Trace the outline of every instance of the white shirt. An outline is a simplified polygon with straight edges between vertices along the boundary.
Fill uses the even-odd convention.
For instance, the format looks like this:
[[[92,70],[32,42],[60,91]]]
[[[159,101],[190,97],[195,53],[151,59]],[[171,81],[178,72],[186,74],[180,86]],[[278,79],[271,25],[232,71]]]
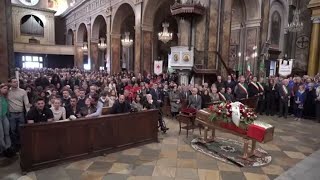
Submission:
[[[66,111],[64,107],[59,107],[59,109],[57,110],[53,107],[50,108],[53,113],[54,119],[54,121],[58,121],[62,119],[63,120],[67,119],[66,118]]]

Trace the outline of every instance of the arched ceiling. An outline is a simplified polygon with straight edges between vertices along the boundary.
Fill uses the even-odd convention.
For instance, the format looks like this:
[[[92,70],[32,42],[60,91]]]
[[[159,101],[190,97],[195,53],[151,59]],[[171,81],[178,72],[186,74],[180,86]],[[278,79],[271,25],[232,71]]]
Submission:
[[[261,19],[261,0],[234,0],[232,6],[232,10],[233,12],[232,17],[232,21],[234,24],[239,23],[241,23],[245,21],[252,20]]]
[[[150,26],[152,26],[154,25],[154,21],[156,17],[156,12],[161,9],[161,11],[165,10],[160,8],[165,8],[168,10],[170,10],[170,5],[173,5],[175,1],[176,0],[146,0],[144,4],[144,9],[143,13],[142,24]]]
[[[100,16],[97,16],[93,23],[92,30],[92,38],[93,40],[97,40],[102,37],[105,37],[106,35],[106,22],[103,16],[102,15],[98,15]]]
[[[77,33],[77,42],[82,43],[87,41],[87,28],[85,24],[83,23],[81,23],[78,28]]]
[[[127,18],[127,17],[131,16],[135,17],[135,14],[133,9],[131,5],[127,3],[122,3],[116,10],[114,17],[113,16],[112,31],[114,33],[121,33],[121,28],[122,24]]]

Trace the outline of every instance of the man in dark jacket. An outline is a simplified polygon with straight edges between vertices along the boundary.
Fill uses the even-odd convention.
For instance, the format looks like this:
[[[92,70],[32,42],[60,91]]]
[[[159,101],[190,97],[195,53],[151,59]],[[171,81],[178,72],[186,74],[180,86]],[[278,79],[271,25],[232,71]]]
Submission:
[[[120,95],[118,100],[114,103],[111,109],[110,113],[113,114],[127,113],[130,112],[131,108],[130,104],[126,101],[125,102],[125,97],[124,95]]]

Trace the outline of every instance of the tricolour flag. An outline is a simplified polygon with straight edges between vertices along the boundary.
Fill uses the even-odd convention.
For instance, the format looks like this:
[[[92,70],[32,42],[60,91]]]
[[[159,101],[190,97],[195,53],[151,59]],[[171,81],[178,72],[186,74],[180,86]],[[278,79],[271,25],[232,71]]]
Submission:
[[[246,74],[247,72],[247,76],[248,78],[251,74],[251,67],[250,62],[247,62],[247,69]]]
[[[154,72],[157,76],[158,75],[162,74],[163,68],[163,61],[162,60],[160,61],[154,61]]]

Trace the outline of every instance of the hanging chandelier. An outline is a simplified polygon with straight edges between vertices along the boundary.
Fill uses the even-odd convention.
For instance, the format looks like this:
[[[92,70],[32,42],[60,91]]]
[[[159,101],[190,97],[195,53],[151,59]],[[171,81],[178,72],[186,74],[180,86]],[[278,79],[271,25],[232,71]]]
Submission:
[[[87,51],[88,49],[88,43],[86,42],[84,42],[82,48],[83,51]]]
[[[300,22],[300,10],[294,10],[293,15],[293,20],[290,24],[289,22],[288,29],[288,31],[293,32],[300,32],[303,28],[303,22]]]
[[[101,50],[105,50],[107,48],[107,44],[105,42],[105,38],[100,38],[100,43],[98,43],[98,48]]]
[[[162,24],[163,30],[162,32],[158,33],[158,36],[159,40],[166,44],[168,42],[171,40],[172,40],[172,38],[173,34],[168,32],[169,23],[165,22]]]
[[[129,35],[130,37],[130,32],[125,32],[125,36],[124,39],[121,40],[121,42],[122,46],[127,47],[131,47],[133,45],[133,41],[134,40],[130,39]]]

